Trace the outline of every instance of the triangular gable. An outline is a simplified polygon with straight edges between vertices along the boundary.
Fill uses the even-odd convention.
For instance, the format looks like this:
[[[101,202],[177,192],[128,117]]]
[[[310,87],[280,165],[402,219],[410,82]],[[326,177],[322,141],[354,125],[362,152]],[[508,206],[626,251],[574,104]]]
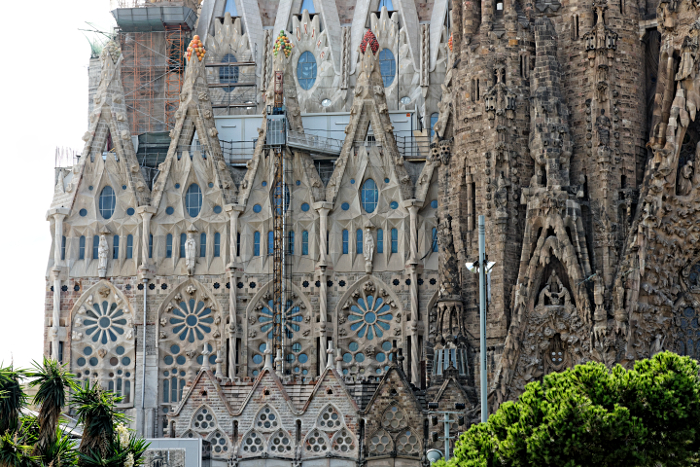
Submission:
[[[456,402],[464,402],[465,404],[472,405],[467,393],[459,382],[453,377],[445,378],[437,393],[431,401],[439,403],[444,397],[448,398],[449,404],[451,405]],[[454,405],[447,409],[449,410],[454,409]],[[462,401],[458,400],[461,396]]]
[[[310,396],[301,411],[305,413],[314,399],[319,397],[322,401],[325,404],[334,399],[339,390],[348,398],[356,412],[361,410],[347,388],[342,377],[335,368],[326,368],[319,378]],[[329,399],[326,392],[327,388],[333,390],[334,398]]]
[[[403,156],[399,153],[393,131],[393,126],[390,120],[378,58],[378,43],[373,33],[368,31],[361,47],[361,68],[355,89],[355,94],[350,121],[345,130],[346,135],[344,143],[333,173],[326,189],[326,201],[335,202],[347,164],[354,151],[354,142],[364,140],[371,125],[375,141],[382,146],[384,154],[388,156],[393,178],[399,182],[402,199],[406,200],[412,198],[413,190],[411,180],[404,166]]]
[[[239,411],[233,415],[241,415],[256,396],[260,389],[267,388],[272,392],[273,390],[278,392],[286,402],[288,406],[288,410],[295,415],[301,415],[296,409],[293,404],[290,397],[281,381],[274,372],[271,371],[267,368],[263,368],[254,383],[248,395],[242,403],[238,410]],[[277,406],[278,411],[284,411],[282,407]],[[262,402],[261,406],[265,404]]]
[[[174,159],[183,148],[190,148],[196,130],[198,138],[202,151],[212,158],[216,181],[214,183],[222,188],[226,204],[232,204],[236,193],[236,188],[224,158],[218,137],[218,131],[215,126],[214,117],[207,84],[205,66],[203,57],[199,58],[194,51],[189,56],[183,86],[180,97],[181,101],[180,106],[176,113],[176,121],[175,126],[170,132],[171,142],[166,159],[159,167],[161,171],[154,188],[152,205],[158,206],[163,195],[166,182],[169,176]],[[197,49],[196,37],[190,44],[190,48]]]
[[[422,413],[423,408],[404,372],[396,365],[392,364],[382,377],[374,393],[363,412],[365,414],[371,413],[374,405],[379,402],[379,399],[389,395],[385,389],[389,386],[394,387],[397,391],[398,396],[408,396],[408,399],[402,399],[404,402],[409,401],[413,403],[414,407],[408,407],[404,405],[404,409],[408,411],[415,409],[417,413]]]
[[[83,137],[85,144],[82,157],[77,167],[74,167],[70,182],[60,190],[57,183],[56,196],[52,205],[73,206],[79,185],[86,172],[86,164],[102,158],[109,138],[112,146],[113,160],[117,162],[116,166],[110,164],[109,170],[116,170],[123,179],[122,183],[133,193],[139,206],[148,204],[150,200],[150,191],[141,173],[134,149],[129,128],[123,89],[120,77],[122,56],[121,51],[116,43],[110,42],[104,49],[101,56],[102,69],[100,83],[94,98],[95,107],[89,118],[89,128]]]
[[[202,368],[197,375],[192,383],[187,389],[180,402],[173,412],[173,416],[178,416],[193,395],[199,393],[204,389],[207,393],[207,400],[211,398],[210,394],[215,394],[221,402],[229,415],[233,415],[234,411],[229,404],[222,390],[219,382],[211,370]],[[219,404],[212,404],[208,402],[209,405],[216,406]]]

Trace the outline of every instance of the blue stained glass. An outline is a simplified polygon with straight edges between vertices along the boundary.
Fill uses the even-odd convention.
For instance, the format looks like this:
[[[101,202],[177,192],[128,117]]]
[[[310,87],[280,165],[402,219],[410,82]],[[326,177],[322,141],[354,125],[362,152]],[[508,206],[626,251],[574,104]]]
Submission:
[[[239,80],[239,66],[223,66],[219,68],[219,79],[221,84],[228,84],[237,83]],[[221,62],[226,63],[236,63],[237,61],[236,57],[231,54],[227,54],[222,58]],[[223,91],[230,92],[236,88],[233,86],[223,87]],[[227,3],[227,9],[229,4],[233,4],[235,0],[229,0]],[[237,16],[233,12],[231,16]],[[235,10],[235,4],[234,6],[234,12]]]
[[[392,228],[394,229],[391,229],[391,252],[393,253],[397,253],[398,251],[398,232],[396,228]]]
[[[185,199],[186,209],[190,217],[197,217],[201,209],[202,203],[202,195],[200,187],[196,183],[192,183],[187,190]]]
[[[260,213],[262,209],[261,205],[257,204],[256,203],[253,207],[253,211],[256,213]]]
[[[81,260],[85,259],[85,253],[86,241],[85,236],[81,236],[79,240],[79,259]]]
[[[303,364],[307,362],[308,360],[308,356],[305,354],[300,354],[298,357],[298,361]]]
[[[274,254],[274,232],[272,231],[268,231],[268,255],[271,256]]]
[[[349,237],[348,230],[343,230],[342,233],[342,253],[344,254],[348,254],[348,248],[349,250],[348,243],[348,239]]]
[[[83,366],[87,363],[86,362],[85,358],[81,357],[77,359],[77,365],[79,366]]]
[[[434,127],[438,120],[439,114],[437,113],[432,113],[430,117],[430,140],[432,141],[435,131],[434,132]]]
[[[373,179],[367,179],[364,183],[361,190],[361,200],[363,208],[366,212],[371,213],[375,210],[377,205],[378,199],[378,192],[376,184]]]
[[[259,354],[255,354],[253,357],[253,362],[256,364],[261,364],[263,360],[263,357]]]
[[[174,360],[172,356],[168,355],[164,357],[164,361],[166,365],[170,365],[173,364]]]
[[[396,73],[396,61],[394,55],[390,49],[386,48],[379,51],[379,57],[380,69],[383,82],[385,87],[389,86],[393,83]]]
[[[171,344],[170,350],[173,354],[177,354],[180,352],[180,348],[177,344],[173,344],[172,346]]]
[[[349,345],[349,350],[352,352],[356,352],[359,348],[359,344],[356,342],[351,342]]]
[[[256,231],[254,234],[254,242],[253,255],[256,256],[260,256],[260,232]]]
[[[222,212],[222,207],[218,205],[213,208],[214,213],[219,214]]]
[[[437,232],[437,228],[433,228],[432,231],[432,252],[438,252],[438,245]]]
[[[301,210],[304,212],[310,211],[309,210],[310,207],[308,203],[303,203],[301,206]]]
[[[180,238],[180,258],[186,258],[185,244],[187,239],[186,235],[185,233],[181,233]]]
[[[352,354],[348,353],[345,353],[343,356],[343,361],[347,363],[353,362],[352,361],[353,357]]]
[[[362,254],[363,252],[363,233],[362,229],[357,229],[356,234],[356,253],[358,254]]]
[[[437,200],[433,200],[430,205],[432,209],[437,209],[438,205],[438,201]]]
[[[388,341],[384,341],[386,342],[382,343],[382,349],[387,352],[391,351],[392,347],[392,344]]]
[[[265,187],[267,186],[267,181],[262,181],[261,184],[264,188]]]
[[[180,356],[176,357],[176,363],[179,365],[184,365],[186,362],[186,358],[183,356]]]
[[[101,216],[105,219],[110,219],[114,212],[116,205],[116,198],[114,190],[109,186],[105,186],[102,191],[99,197],[99,208]]]
[[[341,208],[342,210],[347,211],[349,209],[349,205],[346,201],[345,203],[342,203]]]
[[[113,259],[119,259],[119,244],[120,240],[119,235],[115,235],[113,239]]]
[[[301,185],[301,181],[299,180],[297,180],[296,183],[297,186],[300,186]]]
[[[397,209],[398,207],[398,202],[394,201],[393,200],[390,204],[390,208],[393,209]]]
[[[200,238],[200,257],[204,258],[205,256],[206,258],[206,249],[207,237],[206,233],[201,233]]]
[[[390,181],[390,179],[389,178],[385,178],[384,181],[385,183],[389,183]]]
[[[298,353],[300,350],[301,352],[301,344],[297,342],[292,345],[292,351],[296,353]]]
[[[131,208],[131,207],[126,210],[127,215],[132,216],[135,212],[134,208]]]
[[[350,182],[351,184],[355,184],[355,179],[351,179]]]
[[[304,90],[308,90],[312,88],[316,80],[317,74],[317,65],[315,56],[309,51],[305,51],[301,55],[298,61],[297,68],[297,77],[300,85]]]
[[[98,259],[99,241],[99,237],[100,236],[97,235],[93,236],[93,252],[92,259]]]
[[[356,361],[361,363],[362,362],[365,360],[365,356],[364,354],[360,352],[355,355],[355,359]]]
[[[172,234],[167,234],[166,239],[166,258],[171,258],[172,256],[173,241],[173,237]]]
[[[377,229],[377,253],[383,253],[383,239],[384,241],[383,229],[379,228],[381,229]]]
[[[376,360],[381,363],[382,362],[384,362],[386,358],[386,355],[383,353],[377,353],[375,357]]]
[[[302,255],[308,255],[308,231],[303,231],[302,234]]]
[[[83,208],[83,209],[80,210],[79,213],[80,216],[83,217],[87,216],[87,210]]]
[[[220,257],[221,241],[221,234],[217,232],[216,232],[214,236],[214,257]]]

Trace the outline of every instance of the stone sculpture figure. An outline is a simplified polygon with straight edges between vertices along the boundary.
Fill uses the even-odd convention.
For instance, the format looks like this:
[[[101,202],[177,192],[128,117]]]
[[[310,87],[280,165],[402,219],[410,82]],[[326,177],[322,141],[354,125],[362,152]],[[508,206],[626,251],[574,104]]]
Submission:
[[[678,180],[677,189],[677,194],[681,196],[685,196],[689,195],[692,189],[693,185],[693,176],[694,170],[693,165],[693,161],[689,159],[681,169]]]
[[[494,201],[499,213],[506,213],[508,194],[508,186],[510,186],[510,181],[505,178],[502,171],[497,181],[497,187],[496,192],[494,197]]]
[[[374,246],[374,241],[373,237],[369,228],[365,229],[364,250],[364,256],[367,263],[371,264],[373,260],[374,250],[375,244]]]
[[[598,136],[598,142],[600,146],[608,146],[610,139],[610,120],[605,114],[605,109],[601,109],[600,114],[596,119],[596,128]]]
[[[189,275],[193,275],[195,270],[196,262],[195,252],[196,250],[196,244],[193,232],[188,232],[187,239],[185,244],[186,262],[187,269]]]
[[[555,271],[552,271],[550,278],[547,281],[545,286],[540,293],[538,300],[540,306],[546,305],[548,304],[553,306],[570,305],[570,294],[559,278]]]
[[[104,278],[106,275],[108,258],[109,248],[106,236],[102,233],[98,246],[98,272],[100,278]]]

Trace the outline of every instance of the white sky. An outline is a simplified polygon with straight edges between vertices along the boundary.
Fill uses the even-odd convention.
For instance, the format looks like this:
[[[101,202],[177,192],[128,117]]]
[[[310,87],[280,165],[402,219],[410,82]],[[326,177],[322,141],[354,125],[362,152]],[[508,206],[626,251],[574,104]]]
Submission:
[[[13,359],[16,366],[28,367],[32,360],[40,360],[42,353],[46,266],[50,251],[50,229],[45,217],[53,192],[54,156],[56,147],[69,147],[81,152],[83,148],[82,136],[87,129],[88,82],[87,76],[90,48],[82,29],[90,29],[86,21],[108,31],[113,22],[109,9],[109,0],[37,0],[33,2],[19,1],[3,1],[4,35],[3,59],[0,68],[0,139],[3,143],[2,160],[3,181],[0,185],[0,196],[3,200],[2,219],[0,230],[0,285],[4,298],[0,307],[0,361],[6,365]]]

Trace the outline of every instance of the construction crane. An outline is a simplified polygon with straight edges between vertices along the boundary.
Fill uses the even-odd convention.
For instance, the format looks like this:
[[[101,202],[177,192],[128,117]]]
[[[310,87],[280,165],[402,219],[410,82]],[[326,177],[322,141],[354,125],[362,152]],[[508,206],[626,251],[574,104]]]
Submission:
[[[288,185],[288,171],[292,168],[287,166],[285,155],[285,148],[287,141],[287,128],[286,109],[284,103],[284,72],[275,72],[274,85],[274,100],[272,108],[268,108],[266,142],[274,157],[273,208],[273,319],[272,334],[269,345],[275,356],[274,367],[279,374],[284,374],[284,360],[287,341],[291,336],[287,329],[287,321],[288,308],[291,306],[286,285],[291,278],[291,257],[286,244],[291,197]]]

